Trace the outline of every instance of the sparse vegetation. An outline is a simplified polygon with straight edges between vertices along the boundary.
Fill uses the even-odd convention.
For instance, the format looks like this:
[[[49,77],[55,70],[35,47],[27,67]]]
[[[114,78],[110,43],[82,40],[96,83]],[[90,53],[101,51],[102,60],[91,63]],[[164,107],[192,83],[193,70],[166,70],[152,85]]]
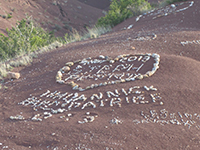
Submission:
[[[160,1],[157,3],[153,3],[151,6],[150,3],[146,0],[112,0],[111,4],[110,5],[110,10],[107,12],[104,11],[105,16],[98,19],[97,23],[95,24],[98,26],[109,26],[113,27],[120,23],[128,18],[144,13],[155,7],[161,7],[177,2],[186,1],[188,0],[166,0]]]
[[[7,18],[9,19],[13,17],[12,16],[11,14],[7,14]]]
[[[71,34],[66,33],[64,37],[65,41],[68,43],[79,41],[84,40],[90,38],[97,38],[101,35],[110,31],[111,31],[111,27],[110,26],[104,27],[103,26],[99,27],[101,26],[97,27],[96,26],[92,28],[87,28],[87,29],[84,33],[80,34],[77,30],[73,29],[72,30]]]
[[[6,77],[7,73],[7,70],[10,70],[11,68],[11,66],[4,63],[2,63],[0,67],[0,76],[2,77]]]
[[[65,41],[68,43],[75,42],[76,41],[80,41],[81,40],[81,36],[78,32],[77,30],[73,29],[72,28],[72,33],[70,34],[66,33],[64,37]]]
[[[158,8],[165,7],[167,5],[172,4],[177,2],[188,1],[186,0],[161,0],[163,1],[159,1],[157,4],[156,2],[151,4],[152,7],[154,8]]]
[[[177,2],[186,1],[188,0],[166,0],[167,4],[171,4]]]
[[[7,70],[10,70],[11,66],[15,67],[20,66],[24,66],[28,64],[32,61],[32,58],[36,56],[37,51],[41,51],[42,52],[51,49],[59,47],[63,45],[62,43],[64,40],[55,37],[53,32],[48,32],[46,31],[42,28],[34,23],[31,17],[27,17],[26,19],[22,19],[21,21],[17,22],[16,26],[11,29],[6,29],[8,36],[3,35],[5,34],[0,33],[0,76],[5,77],[7,73]],[[5,61],[7,61],[10,63],[5,63]]]
[[[109,26],[106,27],[102,26],[101,27],[87,28],[87,31],[83,37],[86,38],[97,38],[101,35],[110,31],[111,31],[111,27]]]
[[[112,27],[118,24],[126,19],[139,14],[143,12],[147,11],[152,8],[151,7],[150,3],[149,3],[145,0],[112,0],[110,7],[110,9],[105,16],[100,18],[97,22],[97,26],[108,26],[108,25]]]
[[[22,56],[21,59],[18,59],[14,61],[10,61],[10,65],[14,67],[25,66],[31,63],[29,62],[32,62],[32,57],[29,55],[24,55],[26,56]]]
[[[5,36],[5,35],[1,33],[0,36],[0,59],[1,61],[9,58],[12,58],[21,54],[28,53],[32,52],[43,46],[48,45],[55,41],[56,41],[56,39],[53,34],[52,32],[46,32],[45,30],[38,26],[33,23],[32,18],[29,17],[29,18],[21,20],[21,21],[17,23],[16,27],[14,27],[11,29],[6,29],[8,36]]]
[[[1,17],[5,19],[9,19],[12,18],[12,13],[8,13],[5,15],[0,15]]]
[[[37,56],[38,53],[41,53],[48,50],[57,48],[61,46],[66,43],[72,43],[70,42],[80,41],[89,38],[96,38],[100,35],[111,30],[110,26],[106,28],[105,27],[101,27],[87,28],[87,32],[86,32],[82,35],[76,30],[72,28],[72,32],[70,34],[66,34],[63,38],[59,37],[55,37],[53,32],[48,32],[33,23],[33,21],[31,17],[26,18],[28,19],[24,19],[20,21],[16,24],[16,26],[11,29],[7,29],[8,37],[1,33],[0,36],[0,62],[1,60],[0,67],[0,76],[5,77],[6,77],[7,73],[7,71],[11,69],[13,67],[25,66],[31,63],[33,58]],[[7,61],[7,63],[4,62]]]
[[[58,31],[62,29],[62,27],[60,25],[56,24],[55,23],[54,28],[57,32]]]
[[[72,32],[72,28],[69,24],[68,22],[63,22],[64,26],[62,27],[70,31],[71,32]]]

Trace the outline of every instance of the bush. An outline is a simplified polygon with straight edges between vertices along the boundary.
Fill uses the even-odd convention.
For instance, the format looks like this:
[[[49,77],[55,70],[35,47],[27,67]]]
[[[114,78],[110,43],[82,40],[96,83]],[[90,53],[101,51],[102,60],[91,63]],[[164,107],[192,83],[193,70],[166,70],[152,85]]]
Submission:
[[[40,27],[35,25],[33,22],[31,17],[30,17],[25,20],[26,19],[23,19],[17,23],[15,29],[13,26],[11,30],[7,29],[6,29],[8,36],[3,35],[5,34],[0,33],[0,60],[4,60],[10,58],[12,58],[23,53],[29,53],[34,51],[41,47],[43,47],[46,45],[48,45],[56,40],[56,39],[54,36],[53,32],[47,32],[43,29]]]
[[[186,1],[188,0],[167,0],[167,3],[170,4],[177,2]]]
[[[13,15],[9,14],[7,16],[8,19],[12,18],[12,16]]]
[[[137,15],[142,12],[150,9],[151,7],[150,3],[149,3],[145,0],[112,0],[110,7],[110,9],[107,14],[99,19],[98,20],[96,25],[99,26],[110,26],[112,27],[118,24],[126,19],[135,15]]]
[[[3,35],[5,34],[0,33],[0,78],[2,78],[6,77],[7,71],[8,70],[13,67],[24,66],[28,65],[37,54],[40,53],[63,46],[63,44],[69,43],[82,40],[89,38],[96,38],[100,35],[111,30],[111,28],[109,27],[95,27],[91,29],[87,28],[87,33],[84,35],[79,34],[77,30],[73,29],[71,33],[69,34],[66,33],[64,37],[56,37],[54,36],[54,32],[48,32],[33,23],[33,21],[31,17],[28,18],[20,20],[22,21],[17,22],[16,26],[11,29],[6,29],[8,36]],[[5,62],[9,64],[5,65]],[[9,68],[7,67],[10,66]]]

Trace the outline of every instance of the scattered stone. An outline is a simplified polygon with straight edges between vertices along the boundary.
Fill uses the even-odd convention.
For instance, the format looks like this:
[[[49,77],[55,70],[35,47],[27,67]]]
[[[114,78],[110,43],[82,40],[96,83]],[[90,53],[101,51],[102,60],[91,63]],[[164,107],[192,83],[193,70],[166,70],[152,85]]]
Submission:
[[[133,50],[137,49],[136,48],[132,46],[131,49]]]
[[[105,59],[105,56],[101,55],[99,55],[99,58],[104,59]]]
[[[139,75],[135,78],[139,80],[143,79],[143,75]]]
[[[113,119],[109,122],[112,124],[122,124],[123,121],[116,118]]]
[[[70,71],[70,67],[68,66],[66,66],[62,68],[62,71],[66,72]]]
[[[57,80],[56,82],[60,84],[64,84],[64,81],[62,80]]]
[[[115,61],[114,60],[110,60],[110,63],[114,63]]]
[[[62,80],[62,75],[61,71],[58,71],[56,77],[56,82],[58,80]]]
[[[10,119],[13,120],[24,120],[25,118],[21,115],[17,115],[15,116],[10,116]]]
[[[74,65],[74,62],[68,62],[67,61],[66,66],[70,66],[69,67]]]
[[[92,122],[96,119],[95,118],[94,116],[86,116],[86,118],[84,118],[85,122]]]
[[[19,79],[20,77],[20,73],[12,72],[8,72],[7,75],[8,78],[11,79]]]

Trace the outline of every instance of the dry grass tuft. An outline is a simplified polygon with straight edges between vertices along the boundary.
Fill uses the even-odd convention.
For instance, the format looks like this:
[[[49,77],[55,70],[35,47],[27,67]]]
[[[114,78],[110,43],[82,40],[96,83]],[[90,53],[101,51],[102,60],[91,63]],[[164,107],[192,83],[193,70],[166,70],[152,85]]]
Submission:
[[[2,77],[6,77],[7,75],[7,68],[11,66],[9,65],[4,64],[6,63],[1,63],[0,66],[0,76]]]
[[[96,27],[89,29],[88,27],[87,31],[88,29],[87,33],[83,36],[84,40],[86,38],[97,38],[101,35],[110,31],[111,31],[111,27],[109,26],[105,27]]]

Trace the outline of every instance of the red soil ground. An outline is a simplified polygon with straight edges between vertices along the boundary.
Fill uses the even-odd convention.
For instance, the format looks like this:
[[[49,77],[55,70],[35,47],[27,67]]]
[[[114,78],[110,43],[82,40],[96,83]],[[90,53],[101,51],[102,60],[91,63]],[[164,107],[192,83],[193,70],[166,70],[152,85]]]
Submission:
[[[148,150],[174,149],[187,150],[199,150],[200,146],[200,110],[199,112],[200,90],[199,82],[200,76],[200,50],[200,24],[199,20],[200,12],[200,1],[194,0],[194,4],[189,1],[183,3],[177,3],[175,11],[167,15],[167,8],[163,16],[156,9],[151,15],[147,14],[142,17],[136,23],[136,17],[128,19],[114,28],[112,32],[101,36],[97,39],[87,40],[69,44],[65,46],[40,55],[27,67],[17,68],[14,71],[20,72],[21,76],[19,80],[5,80],[4,86],[8,87],[0,90],[0,148],[20,150],[65,149],[73,150],[77,149],[106,150],[131,150],[135,149]],[[69,85],[56,83],[55,77],[58,70],[64,66],[66,62],[74,61],[90,57],[95,59],[100,55],[108,56],[112,58],[122,54],[141,54],[156,53],[160,55],[159,69],[150,77],[139,80],[116,84],[98,87],[81,92],[73,90]],[[40,97],[41,94],[46,92],[47,90],[54,91],[83,94],[88,98],[85,102],[81,103],[81,107],[75,108],[66,112],[55,114],[48,119],[44,119],[44,111],[40,109],[34,111],[30,104],[26,106],[17,104],[32,96],[38,97],[41,102],[45,100],[52,100],[52,98]],[[90,100],[90,95],[103,93],[103,99],[110,99],[106,94],[107,91],[115,92],[116,88],[119,91],[122,102],[120,108],[117,104],[110,108],[109,101],[102,107],[98,106],[95,108],[89,107],[81,110],[82,105],[88,101],[97,102],[94,100]],[[126,90],[135,86],[140,86],[139,91],[143,92],[142,94],[149,103],[145,104],[128,103],[125,99],[126,95],[122,93],[122,88]],[[82,121],[87,115],[90,112],[89,116],[97,116],[93,122],[80,124],[78,121]],[[25,120],[12,120],[9,116],[16,116],[17,114],[23,116]],[[153,85],[158,91],[146,91],[143,87]],[[44,121],[32,121],[32,118],[39,113]],[[157,93],[155,103],[150,95]],[[115,118],[119,120],[118,125],[111,122]],[[98,9],[93,8],[92,14],[98,13]],[[80,3],[83,9],[90,6]],[[88,83],[93,83],[94,81],[88,79]],[[96,6],[92,2],[91,6]],[[170,6],[168,8],[172,9],[174,7]],[[129,96],[134,96],[132,92]],[[57,98],[59,102],[63,101]]]
[[[103,3],[99,3],[97,0],[93,1],[64,0],[33,0],[35,1],[29,0],[2,0],[1,2],[0,16],[1,14],[0,21],[0,32],[6,33],[5,29],[10,27],[15,26],[17,19],[18,21],[28,16],[32,16],[34,20],[38,23],[44,28],[46,28],[51,31],[56,30],[56,36],[62,36],[67,32],[71,32],[73,28],[79,31],[87,30],[86,29],[87,26],[90,27],[94,25],[99,17],[103,16],[102,10],[109,7],[109,0],[104,0]],[[3,19],[3,15],[7,16],[8,13],[12,14],[12,19]]]

